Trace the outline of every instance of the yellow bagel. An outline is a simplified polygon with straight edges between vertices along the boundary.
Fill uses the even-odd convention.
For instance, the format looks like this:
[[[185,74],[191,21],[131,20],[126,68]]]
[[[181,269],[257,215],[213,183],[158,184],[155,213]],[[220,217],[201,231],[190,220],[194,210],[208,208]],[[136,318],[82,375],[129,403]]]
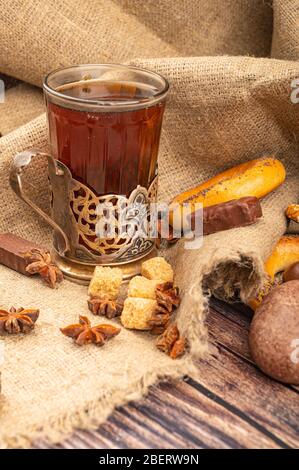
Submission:
[[[183,214],[183,204],[190,204],[190,207],[184,208],[184,224],[187,217],[196,209],[195,204],[200,202],[205,207],[248,196],[262,198],[282,184],[285,179],[286,174],[284,166],[281,162],[272,156],[252,160],[229,169],[194,188],[186,191],[175,197],[170,204],[170,224],[174,226],[174,221],[180,220],[173,216],[177,213]]]
[[[265,270],[268,275],[268,279],[262,288],[258,293],[255,298],[249,300],[248,304],[254,311],[259,306],[265,296],[268,294],[275,284],[275,278],[276,274],[283,272],[292,266],[294,263],[299,262],[299,237],[293,236],[284,236],[281,237],[270,256],[266,261],[264,266]]]
[[[299,237],[293,236],[283,236],[279,241],[274,249],[272,253],[265,263],[265,270],[269,276],[272,282],[273,282],[276,274],[280,272],[284,271],[293,265],[294,263],[299,262]]]

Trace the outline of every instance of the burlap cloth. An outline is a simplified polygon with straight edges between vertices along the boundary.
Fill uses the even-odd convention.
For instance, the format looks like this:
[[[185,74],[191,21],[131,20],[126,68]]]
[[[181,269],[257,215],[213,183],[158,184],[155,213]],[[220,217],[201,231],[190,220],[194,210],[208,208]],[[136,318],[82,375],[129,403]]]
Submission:
[[[14,129],[26,123],[41,114],[44,110],[44,101],[42,91],[38,88],[24,83],[22,83],[7,90],[5,94],[5,101],[1,104],[0,123],[0,134],[3,136],[7,134]]]
[[[204,323],[206,301],[201,287],[228,301],[239,295],[245,301],[260,284],[264,276],[263,261],[286,228],[284,210],[288,204],[298,199],[298,158],[299,106],[290,101],[291,81],[299,76],[298,0],[278,0],[273,3],[261,0],[117,0],[0,1],[0,71],[35,85],[41,84],[43,74],[60,65],[93,62],[129,62],[160,72],[169,79],[171,86],[160,151],[160,198],[167,201],[174,195],[237,163],[267,154],[274,154],[284,162],[287,170],[287,182],[263,201],[264,219],[256,225],[206,237],[200,250],[186,250],[182,242],[166,252],[175,268],[177,284],[182,288],[183,300],[177,316],[180,329],[189,339],[190,351],[183,359],[173,361],[155,349],[153,337],[146,333],[138,333],[122,329],[121,334],[102,349],[90,345],[81,349],[59,333],[59,327],[76,321],[78,314],[88,314],[86,303],[86,288],[65,281],[57,290],[50,290],[38,280],[25,278],[5,268],[0,268],[1,308],[15,306],[40,307],[41,315],[34,332],[24,337],[4,337],[6,359],[2,374],[2,392],[0,414],[0,446],[5,447],[29,446],[39,436],[56,442],[77,427],[91,428],[99,425],[116,406],[142,396],[151,384],[162,378],[177,378],[187,374],[196,375],[195,361],[207,351],[207,336]],[[10,231],[47,245],[51,243],[51,231],[9,190],[8,175],[11,159],[16,152],[29,147],[47,148],[46,120],[44,114],[0,139],[0,195],[1,231]],[[28,186],[43,207],[48,207],[46,169],[38,161],[31,173]],[[38,92],[23,85],[27,109],[34,114],[40,107]],[[8,96],[0,122],[4,129],[12,129],[11,117],[15,108],[14,101]],[[15,116],[16,127],[26,118],[22,111]],[[269,57],[252,59],[249,55]]]

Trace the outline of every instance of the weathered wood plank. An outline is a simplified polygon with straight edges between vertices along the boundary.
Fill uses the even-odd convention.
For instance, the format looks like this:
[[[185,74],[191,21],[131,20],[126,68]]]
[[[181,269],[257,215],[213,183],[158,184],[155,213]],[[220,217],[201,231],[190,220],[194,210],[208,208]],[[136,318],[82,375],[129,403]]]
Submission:
[[[96,431],[90,432],[78,430],[69,439],[54,447],[59,448],[199,448],[203,447],[228,448],[299,447],[299,434],[298,425],[299,419],[298,398],[293,390],[269,379],[251,363],[247,341],[247,335],[251,314],[249,310],[235,306],[229,306],[217,301],[212,301],[212,306],[208,321],[212,341],[217,346],[215,353],[206,360],[199,363],[201,378],[200,383],[192,381],[179,383],[175,385],[165,384],[153,388],[147,398],[140,402],[123,407],[115,411],[105,424]],[[36,446],[42,448],[52,447],[41,440]]]
[[[200,392],[190,383],[182,382],[175,386],[170,384],[164,384],[159,387],[154,387],[147,398],[138,403],[129,405],[114,412],[107,422],[101,426],[97,432],[91,432],[77,431],[71,438],[55,448],[174,448],[244,448],[248,447],[275,448],[281,446],[277,442],[242,419],[207,395]],[[45,442],[39,442],[38,447],[46,447]]]
[[[201,361],[198,365],[201,378],[200,384],[234,408],[235,412],[249,422],[255,421],[257,427],[261,427],[268,433],[292,447],[298,447],[299,443],[299,400],[295,391],[283,385],[268,378],[253,365],[243,360],[219,344],[217,355]]]

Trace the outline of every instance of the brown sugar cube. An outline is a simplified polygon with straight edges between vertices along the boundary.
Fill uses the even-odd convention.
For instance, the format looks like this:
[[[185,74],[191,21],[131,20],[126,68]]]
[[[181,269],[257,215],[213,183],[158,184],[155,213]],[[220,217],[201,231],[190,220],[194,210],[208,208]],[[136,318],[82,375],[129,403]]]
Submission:
[[[130,280],[128,288],[128,297],[136,297],[150,299],[156,300],[156,287],[160,281],[147,279],[146,277],[140,276],[135,276]]]
[[[152,280],[158,280],[161,282],[173,282],[174,273],[172,268],[170,264],[162,257],[154,257],[142,263],[141,274],[145,277]]]
[[[145,330],[149,330],[152,328],[148,324],[149,320],[151,319],[155,312],[157,307],[157,302],[152,299],[136,298],[128,297],[125,301],[123,310],[121,316],[121,322],[124,327],[130,329]]]
[[[91,297],[106,298],[113,300],[117,298],[123,278],[121,269],[117,268],[104,267],[100,266],[96,266],[94,273],[89,285],[88,293]]]

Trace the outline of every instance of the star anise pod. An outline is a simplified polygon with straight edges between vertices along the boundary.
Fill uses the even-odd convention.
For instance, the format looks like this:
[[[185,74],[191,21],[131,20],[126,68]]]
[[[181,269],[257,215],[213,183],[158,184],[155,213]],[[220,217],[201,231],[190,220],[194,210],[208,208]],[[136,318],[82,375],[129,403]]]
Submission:
[[[180,303],[179,291],[177,287],[174,287],[172,282],[165,282],[157,285],[156,290],[156,299],[161,312],[165,311],[166,312],[172,313],[173,309],[178,307]]]
[[[168,324],[171,317],[169,313],[159,313],[159,311],[156,311],[155,313],[148,322],[149,327],[151,327],[151,334],[160,334],[164,331]]]
[[[160,335],[167,327],[174,309],[178,307],[180,303],[180,299],[178,291],[178,288],[174,287],[172,282],[166,282],[157,285],[156,290],[156,298],[158,306],[156,310],[148,322],[151,329],[151,334],[156,335]]]
[[[166,353],[169,354],[174,344],[179,338],[179,331],[176,325],[172,323],[165,331],[157,340],[156,344],[157,348]]]
[[[123,308],[122,304],[113,300],[111,300],[107,298],[93,297],[88,299],[88,305],[89,309],[94,315],[98,315],[105,316],[109,319],[111,319],[115,317],[120,316]]]
[[[179,336],[180,334],[176,324],[171,324],[173,325],[168,326],[164,332],[157,340],[156,344],[157,348],[167,354],[172,358],[175,359],[180,356],[184,354],[186,347],[186,342],[184,338]]]
[[[173,345],[169,354],[172,359],[175,359],[182,356],[185,352],[186,348],[186,340],[183,338],[179,338]]]
[[[26,267],[26,271],[30,274],[39,274],[47,283],[51,288],[55,288],[56,284],[62,282],[63,278],[63,274],[62,273],[56,264],[52,262],[51,256],[49,251],[45,251],[38,249],[33,249],[29,252],[24,254],[24,258],[26,259],[28,263]]]
[[[96,344],[98,346],[102,346],[106,341],[120,333],[120,329],[108,324],[103,324],[97,325],[92,327],[89,319],[85,316],[79,316],[79,324],[73,324],[63,328],[61,328],[61,332],[65,335],[74,339],[75,343],[80,346],[85,344],[92,343]]]
[[[39,315],[39,309],[29,309],[17,308],[11,307],[9,311],[4,310],[0,310],[0,334],[4,334],[5,332],[10,334],[27,333],[34,328],[35,323]]]
[[[166,327],[165,328],[165,324],[164,326],[153,326],[150,331],[151,334],[154,335],[160,335],[164,332]]]

